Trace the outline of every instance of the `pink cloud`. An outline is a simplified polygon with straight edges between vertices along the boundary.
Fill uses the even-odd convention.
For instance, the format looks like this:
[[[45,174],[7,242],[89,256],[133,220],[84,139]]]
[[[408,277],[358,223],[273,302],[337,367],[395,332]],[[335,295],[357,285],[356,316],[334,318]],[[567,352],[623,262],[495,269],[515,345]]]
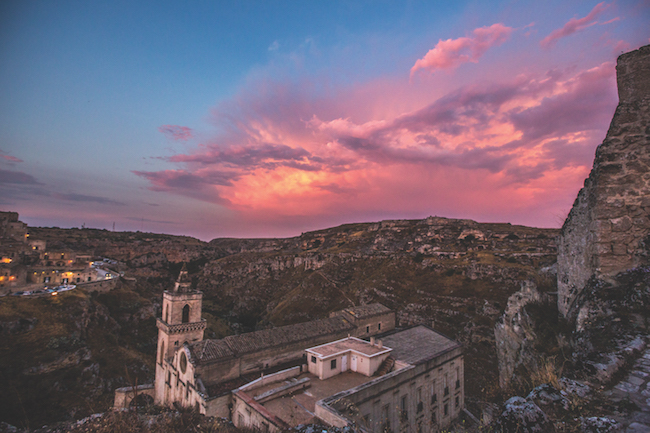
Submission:
[[[609,7],[605,2],[601,2],[592,9],[587,16],[579,19],[573,18],[568,21],[563,27],[553,31],[539,43],[544,48],[550,48],[554,46],[558,39],[566,37],[591,26],[598,23],[597,18]],[[607,21],[607,23],[613,22],[615,19]]]
[[[454,68],[463,63],[470,62],[477,62],[480,57],[490,48],[501,44],[508,39],[513,29],[500,23],[496,23],[491,26],[478,28],[473,31],[471,36],[463,37],[455,39],[439,40],[435,47],[428,52],[425,56],[417,61],[411,69],[411,77],[418,70],[423,69],[433,72],[438,69],[447,69]]]
[[[24,162],[24,161],[16,157],[2,153],[2,151],[0,151],[0,157],[12,163],[20,163]]]
[[[191,128],[183,126],[173,125],[162,125],[157,129],[161,132],[167,136],[167,137],[177,141],[186,141],[192,138],[193,134]]]
[[[421,105],[418,99],[398,112],[379,117],[370,109],[362,116],[354,115],[358,108],[381,100],[375,95],[351,88],[329,96],[304,90],[311,87],[264,82],[214,109],[213,120],[222,132],[203,145],[165,159],[178,167],[172,170],[133,172],[148,181],[152,190],[178,194],[221,205],[248,222],[262,221],[280,226],[290,221],[305,226],[323,220],[342,222],[361,219],[365,215],[395,215],[395,209],[406,218],[432,214],[483,219],[511,219],[513,214],[527,218],[527,224],[554,225],[558,209],[569,206],[584,176],[589,172],[595,146],[601,141],[617,100],[613,64],[607,63],[580,72],[550,71],[544,74],[530,72],[479,85],[466,86]],[[386,93],[386,85],[376,87],[376,92]]]

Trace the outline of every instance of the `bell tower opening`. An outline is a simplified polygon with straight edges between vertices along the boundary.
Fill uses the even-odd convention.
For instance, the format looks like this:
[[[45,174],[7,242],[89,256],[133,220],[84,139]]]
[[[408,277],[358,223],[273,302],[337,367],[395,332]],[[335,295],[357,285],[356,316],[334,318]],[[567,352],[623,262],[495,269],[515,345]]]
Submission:
[[[188,323],[189,321],[190,306],[187,304],[183,307],[182,312],[182,323]]]

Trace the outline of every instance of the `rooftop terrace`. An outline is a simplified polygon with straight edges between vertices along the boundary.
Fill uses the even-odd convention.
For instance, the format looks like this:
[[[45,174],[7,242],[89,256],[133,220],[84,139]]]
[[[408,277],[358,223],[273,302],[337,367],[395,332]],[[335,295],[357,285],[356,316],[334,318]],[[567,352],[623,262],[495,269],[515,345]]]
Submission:
[[[352,337],[344,339],[340,340],[307,349],[308,352],[314,353],[322,357],[326,357],[351,350],[367,356],[371,356],[393,350],[387,347],[380,347],[363,340]]]
[[[322,381],[310,373],[303,373],[292,380],[299,381],[308,378],[310,386],[292,394],[269,400],[262,404],[265,408],[291,426],[312,422],[314,417],[315,405],[317,401],[340,392],[368,382],[374,379],[355,372],[348,371]],[[270,392],[284,385],[288,382],[276,382],[245,392],[250,396],[254,398]]]

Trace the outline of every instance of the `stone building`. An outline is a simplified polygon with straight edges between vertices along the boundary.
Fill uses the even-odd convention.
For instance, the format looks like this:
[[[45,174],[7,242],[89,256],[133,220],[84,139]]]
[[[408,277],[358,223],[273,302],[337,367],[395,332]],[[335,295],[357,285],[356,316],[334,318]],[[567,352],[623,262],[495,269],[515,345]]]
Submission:
[[[115,407],[124,407],[138,393],[152,396],[156,405],[193,407],[205,415],[230,418],[238,426],[247,426],[269,431],[279,431],[302,422],[325,422],[338,427],[353,423],[368,431],[382,431],[387,428],[402,432],[434,431],[451,423],[464,408],[463,363],[461,345],[425,326],[396,330],[395,313],[381,304],[353,307],[332,313],[328,318],[212,340],[203,340],[206,321],[201,318],[202,292],[192,290],[187,270],[183,267],[173,289],[163,293],[162,317],[157,320],[159,332],[154,386],[144,385],[135,390],[130,388],[116,390]]]

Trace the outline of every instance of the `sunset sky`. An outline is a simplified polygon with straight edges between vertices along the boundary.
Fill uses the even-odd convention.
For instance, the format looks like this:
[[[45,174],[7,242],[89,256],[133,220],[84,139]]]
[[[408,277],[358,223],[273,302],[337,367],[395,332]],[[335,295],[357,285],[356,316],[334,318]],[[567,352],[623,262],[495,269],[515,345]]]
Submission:
[[[559,228],[591,167],[596,146],[602,142],[617,103],[615,64],[617,55],[650,43],[650,1],[443,1],[118,1],[94,2],[7,0],[0,2],[0,211],[19,211],[21,220],[33,226],[88,227],[190,235],[201,238],[295,236],[302,232],[346,223],[436,216]]]

